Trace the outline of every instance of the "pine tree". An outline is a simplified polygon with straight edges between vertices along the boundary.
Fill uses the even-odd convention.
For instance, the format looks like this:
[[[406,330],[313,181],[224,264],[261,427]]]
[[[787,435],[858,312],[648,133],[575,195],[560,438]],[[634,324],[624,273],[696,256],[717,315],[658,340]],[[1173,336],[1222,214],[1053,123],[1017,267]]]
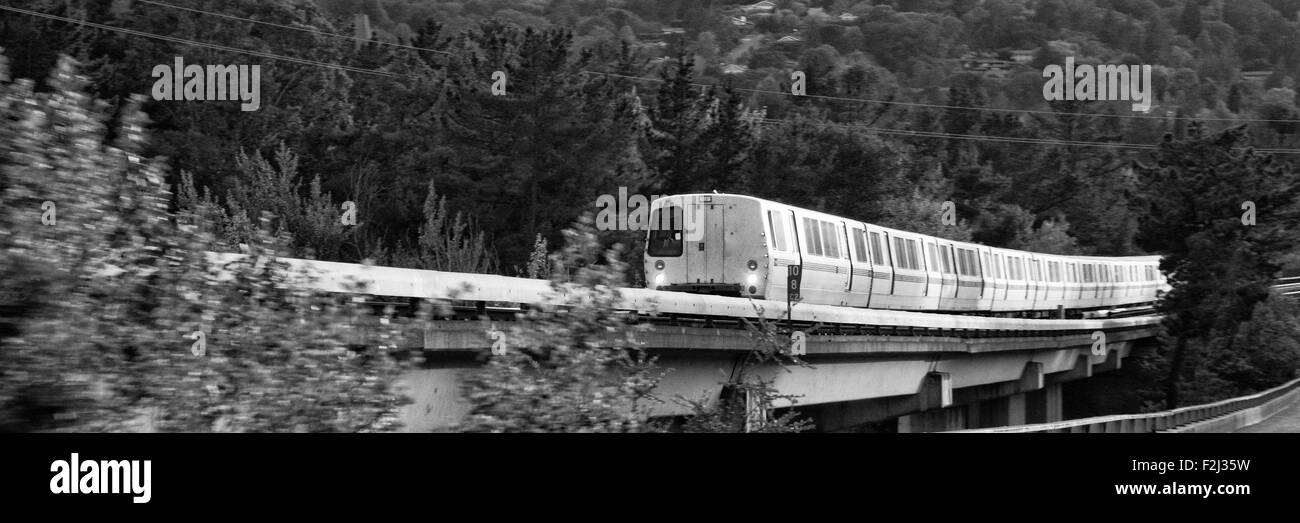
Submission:
[[[1165,385],[1166,409],[1181,405],[1180,382],[1215,370],[1206,366],[1213,358],[1203,352],[1221,339],[1216,350],[1229,353],[1244,350],[1233,342],[1241,324],[1251,318],[1256,306],[1270,299],[1269,287],[1280,268],[1280,259],[1296,245],[1300,214],[1294,202],[1300,193],[1300,178],[1291,165],[1275,162],[1272,156],[1244,148],[1245,126],[1212,135],[1193,122],[1184,141],[1168,137],[1160,146],[1153,165],[1138,165],[1138,174],[1148,189],[1141,204],[1148,217],[1142,223],[1138,240],[1142,247],[1162,254],[1161,270],[1167,274],[1172,288],[1157,305],[1172,339],[1165,340],[1168,369]]]

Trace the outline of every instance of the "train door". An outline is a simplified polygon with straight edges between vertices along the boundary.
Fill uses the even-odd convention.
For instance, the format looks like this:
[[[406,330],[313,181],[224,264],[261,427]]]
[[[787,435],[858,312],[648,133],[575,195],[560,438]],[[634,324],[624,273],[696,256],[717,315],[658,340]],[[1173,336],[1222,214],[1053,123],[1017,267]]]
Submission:
[[[991,263],[990,250],[986,247],[981,247],[977,249],[980,263],[980,272],[982,276],[982,286],[979,301],[978,310],[992,310],[994,301],[997,293],[997,275]]]
[[[933,240],[924,242],[924,252],[923,257],[926,262],[926,273],[927,287],[925,293],[924,308],[928,310],[936,310],[940,308],[940,304],[942,293],[942,274],[941,265],[938,258],[938,252],[937,243]]]
[[[850,289],[848,305],[858,307],[871,307],[871,294],[874,281],[866,231],[861,224],[855,224],[849,228],[850,245],[852,266]]]
[[[953,255],[954,248],[950,242],[946,243],[942,243],[938,244],[939,267],[941,271],[941,287],[940,296],[941,308],[948,309],[955,308],[955,301],[958,291],[958,282]]]
[[[1007,295],[1007,276],[1003,268],[1001,253],[988,248],[989,254],[989,267],[986,271],[986,281],[991,281],[993,289],[990,307],[990,310],[998,311],[1007,309],[1006,303]]]
[[[885,231],[868,226],[866,229],[868,253],[871,258],[871,272],[872,276],[871,295],[871,307],[876,308],[897,308],[893,298],[893,260],[889,248],[888,235]]]
[[[726,282],[725,276],[726,264],[726,206],[722,204],[708,203],[697,206],[701,213],[705,235],[705,240],[700,244],[703,249],[703,268],[711,284],[716,276],[718,283]]]
[[[778,301],[785,301],[788,294],[788,277],[792,266],[800,266],[800,248],[793,221],[793,214],[787,210],[768,210],[767,215],[769,222],[770,245],[768,289],[765,295],[770,299]]]
[[[835,245],[827,248],[833,251],[837,281],[841,283],[839,286],[837,303],[842,306],[847,305],[853,284],[852,272],[854,267],[851,252],[851,244],[848,237],[846,224],[842,221],[837,220],[833,222],[824,222],[823,228],[828,230],[826,238],[834,238]]]

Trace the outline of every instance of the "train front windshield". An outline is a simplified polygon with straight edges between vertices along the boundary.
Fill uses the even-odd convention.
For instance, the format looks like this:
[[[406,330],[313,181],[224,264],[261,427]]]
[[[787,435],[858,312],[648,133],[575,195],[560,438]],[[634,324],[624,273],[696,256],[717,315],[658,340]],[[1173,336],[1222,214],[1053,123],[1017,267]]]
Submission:
[[[674,257],[683,255],[683,216],[682,209],[677,206],[669,206],[654,210],[650,223],[651,230],[647,242],[647,254],[651,256],[664,257]],[[669,213],[662,213],[663,209],[669,209]]]

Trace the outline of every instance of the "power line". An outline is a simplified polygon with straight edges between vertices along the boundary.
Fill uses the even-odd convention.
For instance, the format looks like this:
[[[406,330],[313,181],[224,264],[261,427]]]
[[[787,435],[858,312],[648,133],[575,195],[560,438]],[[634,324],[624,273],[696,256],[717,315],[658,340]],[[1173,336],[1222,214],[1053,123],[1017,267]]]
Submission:
[[[848,129],[857,129],[881,134],[933,138],[1042,145],[1052,145],[1086,147],[1097,147],[1142,150],[1157,150],[1159,146],[1151,144],[1140,144],[1117,142],[1105,142],[1050,139],[985,135],[977,135],[875,127],[863,125],[831,122],[821,122],[820,125],[826,125]],[[1255,152],[1273,154],[1300,154],[1300,149],[1262,148],[1254,148]],[[788,124],[792,121],[765,118],[755,119],[762,124]]]
[[[879,104],[940,109],[952,109],[997,112],[1006,112],[1061,116],[1078,116],[1108,118],[1169,120],[1188,120],[1233,122],[1300,123],[1300,119],[1276,119],[1193,117],[1171,117],[1151,115],[1126,115],[1072,112],[1058,112],[1046,110],[1014,109],[907,102],[808,94],[797,95],[789,92],[737,87],[729,87],[734,90],[745,92],[857,103],[875,103]],[[584,74],[600,75],[631,80],[646,81],[662,83],[666,80],[659,78],[633,76],[607,72],[583,70]],[[725,87],[718,84],[692,82],[688,85],[702,87]]]
[[[111,26],[13,7],[0,5],[0,9],[13,12],[81,25],[94,28],[187,45],[209,48],[234,53],[254,56],[304,65],[310,65],[364,74],[368,74],[388,77],[409,77],[389,72],[362,68],[285,56],[258,51],[236,48],[156,34],[124,28]]]
[[[308,28],[297,27],[263,21],[193,8],[149,0],[136,0],[142,3],[224,18],[309,33],[324,36],[348,39],[368,43],[372,42],[381,45],[435,53],[454,56],[451,52],[407,45],[366,39],[354,36],[327,32]]]

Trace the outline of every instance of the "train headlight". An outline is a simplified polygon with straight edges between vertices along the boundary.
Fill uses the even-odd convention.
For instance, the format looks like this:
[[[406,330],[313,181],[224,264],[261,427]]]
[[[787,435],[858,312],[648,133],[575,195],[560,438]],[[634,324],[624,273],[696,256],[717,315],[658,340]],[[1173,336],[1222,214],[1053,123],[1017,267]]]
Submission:
[[[661,274],[656,275],[654,279],[655,285],[656,288],[660,286],[664,283],[665,279],[665,278],[664,274],[660,273]]]
[[[663,270],[665,266],[663,260],[656,260],[654,265],[657,270]]]
[[[749,270],[753,271],[757,269],[758,265],[756,261],[754,260],[749,260],[747,265],[748,265]]]
[[[752,286],[756,285],[758,279],[756,274],[752,274],[748,276],[747,281],[748,285]]]

